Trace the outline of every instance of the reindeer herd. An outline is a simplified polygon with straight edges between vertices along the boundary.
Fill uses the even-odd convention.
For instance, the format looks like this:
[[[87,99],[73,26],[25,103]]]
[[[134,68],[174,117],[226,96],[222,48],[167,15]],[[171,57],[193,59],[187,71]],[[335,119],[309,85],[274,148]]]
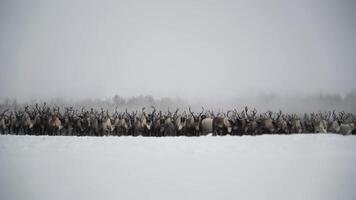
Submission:
[[[173,112],[169,111],[163,112],[152,106],[150,113],[144,108],[139,112],[118,111],[117,108],[111,113],[107,110],[82,109],[78,110],[71,107],[65,107],[62,109],[56,106],[47,106],[45,102],[42,106],[36,105],[10,111],[9,109],[5,110],[0,113],[0,134],[56,135],[95,136],[113,135],[118,136],[154,136],[158,137],[165,136],[197,136],[210,134],[217,135],[240,135],[283,134],[306,133],[337,133],[345,135],[356,134],[356,116],[350,113],[341,112],[337,113],[334,111],[305,114],[301,116],[294,114],[281,113],[283,111],[275,112],[269,111],[265,113],[258,113],[256,109],[250,109],[246,107],[240,110],[233,109],[226,112],[215,113],[209,110],[203,110],[198,113],[193,112],[190,107],[187,111],[180,112],[178,108]]]

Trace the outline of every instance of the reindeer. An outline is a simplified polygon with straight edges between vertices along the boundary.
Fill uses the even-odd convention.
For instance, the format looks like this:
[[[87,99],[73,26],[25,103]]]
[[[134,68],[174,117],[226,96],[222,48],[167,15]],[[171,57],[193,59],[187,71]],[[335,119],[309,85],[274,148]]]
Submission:
[[[250,116],[248,113],[248,109],[246,105],[245,109],[245,113],[247,117],[246,122],[245,133],[253,135],[256,135],[258,132],[258,124],[256,120],[256,117],[257,111],[254,107],[254,110],[250,111]]]
[[[152,113],[146,115],[145,108],[144,106],[142,109],[141,126],[143,131],[143,135],[146,136],[151,136],[152,131],[153,127],[154,115],[156,111],[156,110],[153,106],[153,110]]]
[[[213,135],[222,135],[231,134],[232,129],[230,121],[227,115],[223,114],[223,115],[221,118],[219,114],[214,118],[212,123]],[[229,110],[228,115],[230,112]]]
[[[44,109],[39,107],[37,103],[34,110],[34,116],[35,114],[34,121],[34,125],[33,129],[36,135],[44,135],[48,130],[48,125],[49,117],[47,113]]]
[[[350,114],[346,115],[344,112],[340,112],[340,126],[339,133],[344,135],[348,135],[352,134],[353,131],[355,127],[354,124],[353,116]]]
[[[127,135],[128,127],[127,118],[125,118],[124,114],[120,113],[118,113],[117,108],[116,106],[115,111],[115,112],[113,116],[113,124],[115,135],[119,136],[126,135]]]
[[[158,117],[154,119],[153,124],[153,135],[157,137],[165,136],[164,135],[165,130],[164,122],[165,124],[165,119],[163,115],[162,117],[162,111],[159,111],[158,116]]]
[[[53,136],[53,134],[57,134],[57,136],[63,127],[59,117],[60,117],[59,108],[56,109],[58,110],[54,109],[53,108],[53,112],[49,119],[48,124],[49,134],[50,132]]]
[[[138,134],[137,126],[135,126],[137,118],[136,119],[137,111],[135,112],[131,112],[131,114],[127,112],[127,108],[125,111],[125,112],[128,118],[127,124],[128,126],[128,134],[133,136],[137,136]]]
[[[214,133],[213,125],[214,123],[214,119],[210,116],[206,115],[208,114],[206,112],[205,114],[201,116],[201,126],[200,124],[201,133],[204,135],[211,133]],[[205,109],[203,108],[202,108],[203,110]],[[208,113],[211,114],[213,113]]]
[[[273,112],[271,111],[267,111],[264,115],[260,115],[260,117],[258,121],[257,122],[260,128],[260,130],[259,128],[260,134],[266,133],[270,134],[275,132],[274,128],[272,116]]]
[[[327,124],[325,120],[324,120],[322,115],[320,112],[319,115],[312,115],[312,120],[311,118],[313,127],[315,133],[327,133]]]
[[[89,135],[98,136],[99,136],[99,123],[98,119],[99,117],[97,111],[94,112],[93,108],[91,108],[91,110],[88,114],[89,122],[86,124],[88,124],[88,128],[87,128],[89,132]]]
[[[184,113],[183,113],[180,115],[178,115],[179,108],[177,108],[172,118],[175,131],[176,131],[176,136],[180,136],[184,134],[185,133],[186,117]]]
[[[345,135],[352,134],[356,134],[355,123],[355,116],[350,113],[340,112],[336,115],[335,111],[331,112],[305,114],[303,119],[295,114],[285,114],[280,111],[276,113],[269,111],[257,115],[257,109],[250,110],[246,107],[239,112],[235,109],[219,113],[216,115],[211,111],[204,112],[204,107],[202,107],[202,112],[196,114],[192,112],[190,106],[188,116],[185,111],[179,114],[179,108],[174,113],[169,110],[163,114],[161,110],[157,115],[156,110],[152,105],[152,113],[146,112],[145,107],[142,108],[141,113],[137,116],[137,111],[130,114],[126,110],[120,114],[115,107],[115,113],[109,115],[109,110],[98,112],[91,108],[90,112],[84,110],[84,106],[81,111],[72,109],[74,107],[66,108],[62,116],[59,107],[47,107],[45,102],[41,107],[37,104],[33,107],[25,106],[23,110],[17,111],[17,107],[7,115],[6,112],[0,113],[0,132],[4,134],[7,130],[11,134],[17,134],[21,133],[30,134],[61,134],[61,130],[67,130],[66,134],[81,135],[111,135],[115,129],[114,135],[173,136],[181,135],[196,136],[213,132],[214,135],[222,135],[229,134],[233,135],[275,133],[282,133],[286,134],[293,133],[310,132],[323,133],[327,132],[339,133]]]
[[[10,121],[9,123],[8,130],[9,128],[9,133],[19,134],[20,129],[21,125],[21,124],[20,120],[21,116],[16,110],[14,112],[10,112],[9,121]]]
[[[341,122],[337,115],[336,116],[335,110],[334,110],[331,116],[328,118],[327,123],[328,128],[327,126],[327,128],[329,132],[334,133],[338,133],[340,132],[340,128]],[[330,118],[331,117],[333,118]]]
[[[7,130],[8,122],[7,122],[8,120],[6,115],[5,115],[8,110],[8,109],[4,111],[0,114],[0,128],[1,134],[5,134],[6,130]]]
[[[295,114],[291,115],[291,116],[289,120],[290,126],[290,132],[293,133],[302,133],[303,131],[303,127],[299,117]]]
[[[99,123],[99,131],[101,135],[110,135],[112,133],[113,129],[111,122],[111,120],[107,109],[106,114],[104,114],[104,112],[102,108],[101,109],[102,111],[98,121]]]
[[[231,117],[232,131],[234,135],[238,135],[241,136],[246,133],[247,127],[247,122],[248,120],[245,113],[245,110],[242,110],[240,114],[236,109],[233,109],[233,111],[234,115]]]
[[[74,113],[73,107],[68,107],[70,108],[65,108],[65,111],[63,116],[61,116],[61,120],[63,128],[67,131],[63,134],[68,135],[72,135],[74,131],[73,129]]]
[[[124,116],[124,114],[123,114],[120,116],[119,117],[118,121],[119,120],[117,124],[117,128],[121,136],[122,135],[128,135],[129,127],[129,118]]]
[[[194,112],[192,112],[190,107],[189,106],[189,111],[191,115],[192,116],[188,119],[186,124],[187,128],[188,136],[199,136],[200,132],[200,128],[201,116],[202,115],[204,111],[204,108],[202,108],[203,110],[197,115],[194,114]]]
[[[41,109],[38,105],[37,103],[35,106],[35,108],[33,108],[34,119],[33,122],[34,122],[33,131],[34,131],[36,135],[44,135],[48,130],[48,123],[47,123],[49,120],[49,114],[46,108],[46,104],[45,102]]]
[[[281,110],[277,113],[277,117],[272,121],[274,121],[274,125],[276,128],[276,132],[280,134],[289,134],[290,132],[288,126],[288,124],[284,115],[283,115]]]
[[[33,125],[33,123],[28,110],[28,106],[26,106],[25,109],[24,113],[22,115],[22,120],[21,122],[22,128],[24,132],[24,134],[31,134],[32,129]]]
[[[175,125],[177,133],[177,137],[178,136],[186,135],[186,130],[187,118],[188,118],[185,112],[185,110],[181,115],[177,115],[174,117]],[[177,111],[175,112],[178,112],[178,108]]]
[[[307,113],[305,113],[304,116],[303,120],[301,121],[303,129],[303,132],[308,133],[313,133],[314,131],[311,119]]]
[[[83,108],[82,107],[82,112],[80,116],[81,120],[81,123],[83,131],[83,135],[89,135],[91,130],[91,124],[90,115],[88,111],[83,112]]]
[[[164,135],[167,136],[176,136],[176,131],[173,119],[172,118],[172,114],[169,110],[169,107],[168,110],[167,115],[165,115],[164,128],[165,126],[164,131]]]

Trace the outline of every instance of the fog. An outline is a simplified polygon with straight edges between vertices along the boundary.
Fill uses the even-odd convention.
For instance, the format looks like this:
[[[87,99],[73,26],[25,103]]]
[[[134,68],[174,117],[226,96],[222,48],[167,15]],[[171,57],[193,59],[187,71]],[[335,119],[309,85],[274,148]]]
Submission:
[[[166,97],[183,100],[186,104],[202,104],[219,108],[248,103],[265,108],[276,109],[291,106],[295,110],[316,105],[315,109],[328,107],[332,109],[338,106],[344,109],[356,108],[343,101],[356,92],[356,82],[354,78],[356,74],[356,1],[302,0],[293,2],[289,1],[113,1],[67,1],[63,0],[43,1],[35,1],[1,0],[0,5],[0,100],[13,99],[23,102],[61,99],[77,101],[88,99],[111,99],[115,93],[127,99],[140,95],[150,95],[158,99]],[[333,95],[344,105],[332,104],[320,105],[319,95]],[[298,104],[298,99],[308,103],[308,98],[313,99],[314,104]],[[273,100],[264,100],[271,95]]]
[[[44,101],[35,100],[20,102],[15,99],[7,99],[0,103],[0,112],[8,109],[13,110],[20,110],[27,106],[34,108],[35,104],[40,104],[41,107],[45,103],[50,106],[58,106],[62,111],[66,107],[73,107],[78,110],[88,110],[92,108],[99,110],[104,109],[112,113],[116,110],[120,112],[129,111],[140,111],[144,107],[148,110],[152,110],[152,106],[164,112],[169,111],[174,111],[179,108],[181,112],[187,111],[190,106],[194,112],[202,112],[202,106],[205,111],[225,112],[229,110],[236,109],[242,111],[247,105],[251,110],[255,108],[261,113],[268,111],[272,111],[277,112],[281,110],[285,113],[293,113],[301,115],[305,113],[331,111],[347,111],[345,112],[356,114],[356,91],[343,97],[337,94],[299,95],[290,95],[262,94],[258,95],[217,100],[205,99],[199,99],[199,98],[187,100],[188,99],[166,97],[160,98],[155,98],[149,95],[142,95],[126,98],[116,95],[111,98],[99,99],[88,98],[79,100],[70,100],[66,98],[54,98]]]

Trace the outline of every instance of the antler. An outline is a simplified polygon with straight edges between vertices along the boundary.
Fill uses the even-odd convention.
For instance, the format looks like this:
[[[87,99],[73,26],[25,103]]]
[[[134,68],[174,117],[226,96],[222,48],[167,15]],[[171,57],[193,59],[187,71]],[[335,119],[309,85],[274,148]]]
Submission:
[[[118,106],[116,106],[115,109],[115,113],[118,117],[119,114],[117,110]]]
[[[191,110],[191,107],[189,107],[189,111],[192,116],[194,116],[194,114]]]
[[[156,111],[156,108],[153,106],[150,107],[153,109],[151,113],[151,114],[153,117]]]
[[[211,117],[215,117],[215,115],[213,111],[211,110],[208,111]]]
[[[199,117],[203,114],[204,110],[204,107],[202,107],[202,111],[199,115]]]
[[[227,112],[227,117],[230,118],[229,113],[233,112],[230,110],[228,111]]]
[[[130,115],[127,110],[127,107],[125,110],[125,114],[130,117]]]
[[[170,111],[169,106],[167,110],[167,114],[170,118],[172,115]]]
[[[177,108],[173,116],[176,117],[178,113],[179,109],[180,108]]]
[[[252,112],[253,116],[255,116],[257,112],[257,109],[255,107],[254,110]]]
[[[0,114],[3,115],[10,109],[7,109],[5,110]]]

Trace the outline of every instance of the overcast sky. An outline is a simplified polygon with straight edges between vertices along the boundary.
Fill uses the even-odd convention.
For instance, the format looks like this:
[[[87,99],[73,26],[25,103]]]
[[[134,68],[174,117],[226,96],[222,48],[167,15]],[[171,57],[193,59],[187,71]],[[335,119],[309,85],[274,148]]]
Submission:
[[[282,94],[287,93],[336,93],[345,94],[356,89],[356,1],[329,0],[267,1],[149,1],[145,0],[137,1],[75,1],[69,0],[34,1],[0,0],[0,98],[36,99],[58,97],[74,98],[106,97],[118,94],[125,96],[148,94],[158,97],[166,96],[193,97],[231,97],[251,93],[270,92]]]

